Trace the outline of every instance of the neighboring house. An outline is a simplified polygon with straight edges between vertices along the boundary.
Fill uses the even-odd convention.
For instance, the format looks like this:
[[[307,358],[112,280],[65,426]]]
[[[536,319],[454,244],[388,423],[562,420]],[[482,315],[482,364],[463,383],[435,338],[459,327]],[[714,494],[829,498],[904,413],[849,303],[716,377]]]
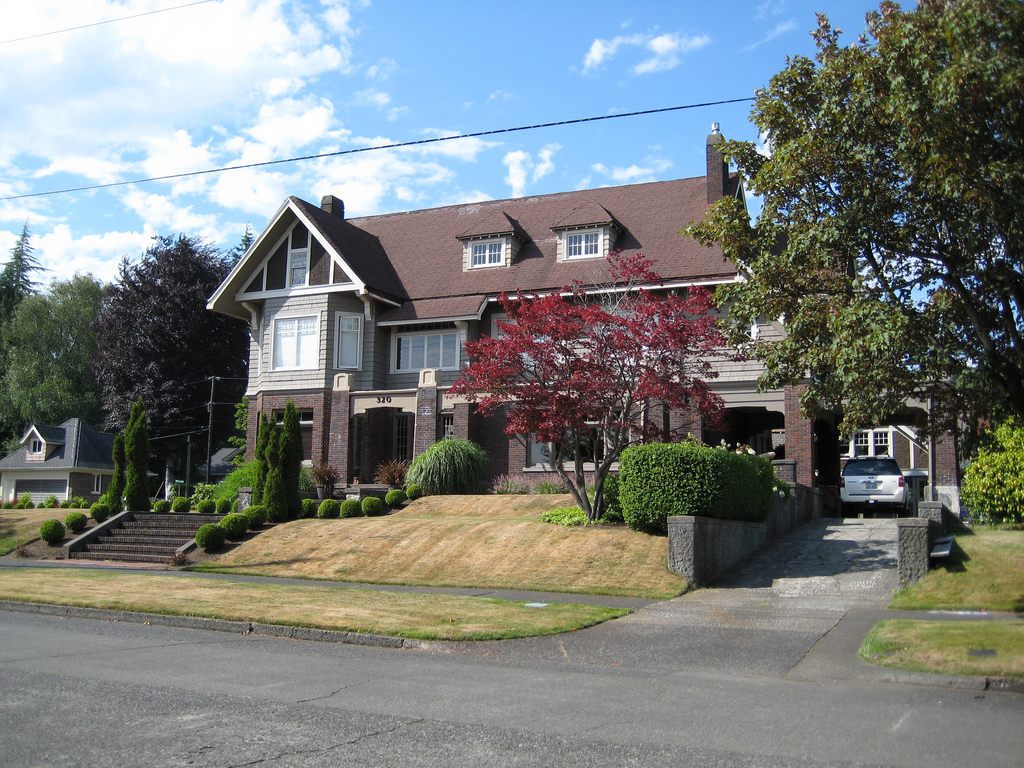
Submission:
[[[108,489],[113,470],[112,450],[114,435],[96,431],[80,419],[72,418],[57,426],[32,425],[26,431],[20,442],[22,447],[0,460],[0,497],[4,501],[16,501],[24,492],[29,494],[36,505],[53,494],[61,502],[73,497],[82,497],[90,503],[95,502]]]
[[[234,446],[229,446],[220,449],[214,452],[210,460],[210,483],[218,483],[238,468],[232,461],[245,450]]]
[[[663,290],[684,290],[689,286],[714,286],[743,279],[717,246],[705,247],[679,233],[681,228],[704,217],[707,206],[724,195],[743,197],[742,189],[718,150],[722,138],[716,129],[707,140],[707,175],[695,178],[612,187],[347,219],[342,200],[327,194],[319,207],[290,196],[210,299],[208,308],[250,323],[248,456],[252,456],[259,413],[279,422],[289,399],[299,410],[307,461],[333,463],[345,481],[371,482],[379,463],[394,459],[410,460],[444,435],[473,439],[488,451],[491,476],[522,472],[547,473],[546,446],[504,434],[500,417],[481,417],[471,404],[445,395],[467,361],[463,343],[495,332],[502,311],[497,299],[501,293],[555,291],[576,281],[600,283],[604,259],[612,250],[646,255],[664,280]],[[711,434],[694,413],[662,413],[665,426],[685,429],[711,443],[749,444],[759,452],[776,451],[782,476],[809,486],[838,485],[839,465],[835,420],[808,421],[799,415],[798,387],[758,392],[759,363],[722,361],[712,387],[727,403],[725,426]],[[784,333],[780,324],[766,321],[750,331],[764,338]]]

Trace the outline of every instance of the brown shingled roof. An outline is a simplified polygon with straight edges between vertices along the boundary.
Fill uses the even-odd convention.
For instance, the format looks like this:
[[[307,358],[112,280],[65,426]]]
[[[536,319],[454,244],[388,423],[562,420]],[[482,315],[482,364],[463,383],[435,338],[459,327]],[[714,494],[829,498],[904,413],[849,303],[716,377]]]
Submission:
[[[591,280],[600,272],[593,259],[556,263],[557,234],[551,229],[582,211],[594,211],[599,205],[624,229],[615,246],[627,254],[641,253],[655,261],[654,268],[666,281],[725,281],[737,275],[734,266],[716,246],[706,247],[678,233],[689,223],[703,218],[706,206],[705,178],[694,178],[492,201],[351,219],[346,223],[372,236],[372,252],[360,253],[361,242],[353,238],[340,246],[346,259],[370,286],[395,292],[390,278],[378,286],[381,255],[385,252],[398,282],[410,300],[441,299],[457,296],[493,296],[502,292],[555,290],[570,284],[576,279]],[[511,267],[463,270],[463,246],[457,237],[500,214],[515,221],[529,237]]]

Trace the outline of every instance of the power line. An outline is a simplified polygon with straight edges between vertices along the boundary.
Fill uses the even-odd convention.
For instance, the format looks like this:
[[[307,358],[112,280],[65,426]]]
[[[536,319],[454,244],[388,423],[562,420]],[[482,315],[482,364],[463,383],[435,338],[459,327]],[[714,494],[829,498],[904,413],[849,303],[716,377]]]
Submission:
[[[472,133],[356,148],[304,156],[153,177],[130,180],[4,197],[0,197],[0,201],[7,201],[116,187],[158,181],[165,181],[219,173],[235,170],[249,169],[303,161],[335,157],[379,150],[400,148],[546,128],[571,125],[628,117],[634,117],[697,108],[754,101],[754,97],[740,98],[597,116],[508,128],[496,129]]]
[[[23,41],[75,31],[156,14],[214,2],[216,0],[196,0],[198,1],[186,4],[128,16],[57,30],[27,36],[8,40],[0,41],[0,45]]]

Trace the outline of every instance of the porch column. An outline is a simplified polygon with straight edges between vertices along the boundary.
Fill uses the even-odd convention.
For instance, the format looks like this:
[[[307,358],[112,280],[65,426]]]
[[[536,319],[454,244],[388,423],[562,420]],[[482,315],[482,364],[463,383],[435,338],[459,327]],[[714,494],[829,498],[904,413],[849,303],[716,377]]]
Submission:
[[[338,469],[342,482],[346,482],[350,475],[349,468],[349,430],[350,422],[351,374],[339,374],[335,377],[331,398],[329,433],[327,443],[327,461]]]
[[[810,487],[816,487],[816,467],[813,421],[802,416],[800,412],[800,396],[805,389],[805,385],[786,385],[784,389],[785,403],[784,407],[786,436],[786,460],[795,460],[795,479],[797,483]]]
[[[424,369],[420,371],[417,393],[417,399],[414,432],[413,457],[417,456],[436,442],[437,430],[437,369]]]

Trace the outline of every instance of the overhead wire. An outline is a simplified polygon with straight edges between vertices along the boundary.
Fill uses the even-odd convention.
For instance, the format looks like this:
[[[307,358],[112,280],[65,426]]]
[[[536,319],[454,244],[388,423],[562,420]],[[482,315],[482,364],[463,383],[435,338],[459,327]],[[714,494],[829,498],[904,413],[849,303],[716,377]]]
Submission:
[[[595,116],[454,135],[368,146],[302,156],[151,177],[128,180],[2,197],[0,201],[11,201],[29,198],[96,190],[152,182],[173,180],[221,173],[229,171],[258,168],[304,161],[329,158],[389,149],[395,149],[517,132],[579,124],[621,118],[642,116],[683,110],[753,101],[754,97],[739,98]]]

